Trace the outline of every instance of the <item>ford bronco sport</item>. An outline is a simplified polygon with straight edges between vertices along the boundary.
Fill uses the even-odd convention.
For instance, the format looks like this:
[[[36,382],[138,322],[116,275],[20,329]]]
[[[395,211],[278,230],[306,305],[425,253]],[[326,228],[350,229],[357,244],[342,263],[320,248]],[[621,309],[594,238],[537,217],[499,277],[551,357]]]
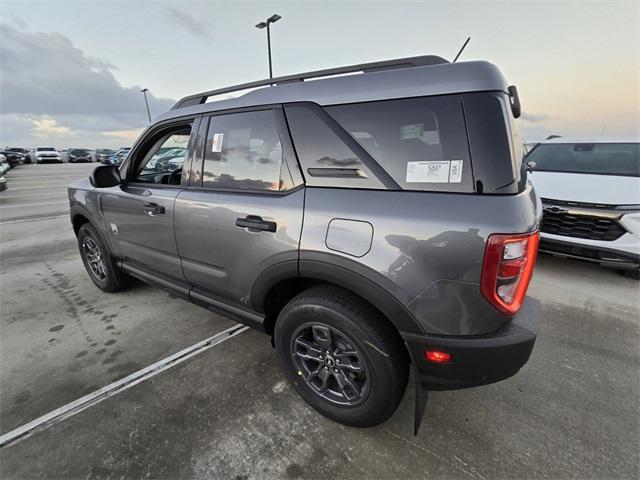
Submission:
[[[79,180],[69,186],[70,214],[84,264],[93,283],[108,293],[125,288],[130,275],[270,334],[286,376],[303,399],[322,414],[344,424],[363,427],[380,424],[393,414],[403,396],[413,364],[416,393],[414,428],[417,432],[429,391],[455,389],[492,383],[514,375],[528,360],[537,334],[537,302],[524,299],[536,258],[541,204],[527,179],[514,120],[521,113],[518,95],[493,64],[481,61],[451,63],[431,55],[292,75],[205,92],[183,98],[141,135],[122,166],[98,166],[88,180]]]

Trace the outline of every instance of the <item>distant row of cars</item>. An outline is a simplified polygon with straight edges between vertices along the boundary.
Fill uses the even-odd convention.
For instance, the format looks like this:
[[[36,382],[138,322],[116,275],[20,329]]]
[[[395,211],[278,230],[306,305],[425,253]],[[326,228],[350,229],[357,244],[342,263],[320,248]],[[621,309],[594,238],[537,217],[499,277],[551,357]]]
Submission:
[[[67,158],[69,163],[91,162],[96,161],[104,164],[113,165],[119,165],[126,157],[130,149],[129,147],[123,147],[118,150],[101,148],[95,150],[95,155],[93,155],[93,151],[85,148],[72,148],[60,151],[53,147],[47,146],[41,146],[33,149],[29,149],[17,147],[7,148],[0,152],[11,167],[23,164],[36,163],[63,163],[63,154],[67,153]]]
[[[64,163],[64,153],[69,163],[91,162],[95,161],[106,165],[119,166],[127,156],[131,147],[123,147],[117,150],[104,148],[96,149],[94,154],[92,150],[81,148],[72,148],[60,151],[53,147],[47,146],[43,146],[30,149],[18,147],[8,147],[0,151],[0,192],[7,190],[7,181],[4,175],[11,169],[20,165],[34,163],[38,164],[51,163]]]
[[[4,176],[10,169],[18,164],[12,164],[8,162],[7,156],[0,152],[0,192],[7,189],[7,182]]]

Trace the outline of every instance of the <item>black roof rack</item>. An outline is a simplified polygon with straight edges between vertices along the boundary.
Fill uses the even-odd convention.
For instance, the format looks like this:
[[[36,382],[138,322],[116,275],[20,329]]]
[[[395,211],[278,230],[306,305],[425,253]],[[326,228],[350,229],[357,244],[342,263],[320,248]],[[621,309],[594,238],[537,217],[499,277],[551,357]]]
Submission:
[[[294,82],[299,82],[311,79],[358,72],[365,73],[400,68],[434,65],[438,64],[449,63],[448,61],[438,56],[432,55],[425,55],[377,62],[367,63],[315,71],[255,81],[194,94],[184,97],[175,103],[171,110],[205,103],[209,97],[249,89],[265,86],[275,85]]]

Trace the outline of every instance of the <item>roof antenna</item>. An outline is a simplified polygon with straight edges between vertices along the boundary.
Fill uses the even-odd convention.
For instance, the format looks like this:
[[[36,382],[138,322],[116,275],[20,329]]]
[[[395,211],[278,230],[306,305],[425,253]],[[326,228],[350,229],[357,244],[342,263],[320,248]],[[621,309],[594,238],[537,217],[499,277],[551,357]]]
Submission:
[[[455,57],[452,63],[456,63],[457,60],[470,41],[471,37],[467,37],[466,41],[464,43],[459,51]]]

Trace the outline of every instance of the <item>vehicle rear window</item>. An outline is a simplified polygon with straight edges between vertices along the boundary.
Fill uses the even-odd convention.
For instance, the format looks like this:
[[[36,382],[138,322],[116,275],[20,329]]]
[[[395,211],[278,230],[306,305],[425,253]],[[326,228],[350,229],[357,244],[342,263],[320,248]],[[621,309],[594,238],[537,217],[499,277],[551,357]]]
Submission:
[[[474,191],[471,164],[460,96],[439,96],[441,97],[417,98],[371,102],[326,107],[325,109],[404,190],[470,192]]]
[[[527,157],[527,162],[532,170],[590,174],[640,177],[640,143],[562,143],[560,144],[539,144]]]

